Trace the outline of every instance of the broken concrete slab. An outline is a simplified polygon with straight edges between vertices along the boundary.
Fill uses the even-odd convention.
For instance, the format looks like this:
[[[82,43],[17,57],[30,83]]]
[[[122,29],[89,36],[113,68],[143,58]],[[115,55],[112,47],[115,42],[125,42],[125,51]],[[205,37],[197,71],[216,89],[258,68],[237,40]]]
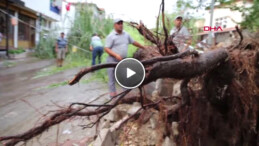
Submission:
[[[108,120],[106,120],[102,122],[101,125],[101,129],[108,128],[112,127],[111,126],[110,121]]]
[[[153,115],[150,119],[150,124],[152,129],[155,129],[157,125],[157,121],[154,117]]]
[[[125,117],[118,121],[114,124],[111,126],[110,131],[113,132],[117,130],[123,122],[129,118],[129,117],[127,114]]]
[[[138,102],[134,102],[131,108],[129,109],[127,113],[130,115],[132,115],[136,113],[141,107],[140,103]]]
[[[178,126],[179,126],[178,122],[172,122],[172,126],[173,136],[178,136],[179,135]]]
[[[177,97],[181,96],[181,92],[180,88],[182,81],[181,79],[180,81],[178,81],[173,85],[173,89],[172,96],[179,96]]]
[[[161,145],[164,146],[176,146],[176,143],[171,139],[167,136],[164,140],[163,144]]]
[[[115,108],[113,108],[104,118],[105,120],[109,120],[111,122],[115,122],[119,120],[118,110]]]
[[[110,130],[111,129],[105,128],[101,130],[97,138],[96,139],[92,144],[94,146],[115,146],[115,142],[112,137],[112,135]]]

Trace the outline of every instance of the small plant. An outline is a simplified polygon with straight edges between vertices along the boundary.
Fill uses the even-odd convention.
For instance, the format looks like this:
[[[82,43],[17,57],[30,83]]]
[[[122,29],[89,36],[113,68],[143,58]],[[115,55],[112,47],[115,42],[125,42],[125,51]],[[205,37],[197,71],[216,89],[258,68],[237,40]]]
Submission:
[[[17,48],[19,49],[14,49],[8,50],[8,53],[11,54],[20,54],[24,52],[25,52],[25,50],[21,48]]]

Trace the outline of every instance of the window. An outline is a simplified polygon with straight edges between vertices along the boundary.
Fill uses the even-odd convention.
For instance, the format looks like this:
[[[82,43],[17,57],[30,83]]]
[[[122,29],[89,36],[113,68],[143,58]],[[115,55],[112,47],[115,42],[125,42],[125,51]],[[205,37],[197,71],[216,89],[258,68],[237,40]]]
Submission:
[[[0,31],[5,38],[7,36],[6,27],[7,29],[6,22],[6,17],[5,13],[1,12],[0,13]],[[9,19],[9,26],[8,25],[9,30],[8,35],[9,35],[9,39],[13,39],[13,34],[14,30],[12,25],[10,23],[11,23]],[[14,11],[10,10],[9,9],[9,14],[14,15]],[[5,8],[1,7],[0,8],[1,10],[6,11]]]
[[[21,14],[19,14],[19,19],[23,21],[22,22],[20,21],[19,20],[18,29],[18,39],[21,40],[30,40],[31,26],[35,26],[35,20],[25,15]]]

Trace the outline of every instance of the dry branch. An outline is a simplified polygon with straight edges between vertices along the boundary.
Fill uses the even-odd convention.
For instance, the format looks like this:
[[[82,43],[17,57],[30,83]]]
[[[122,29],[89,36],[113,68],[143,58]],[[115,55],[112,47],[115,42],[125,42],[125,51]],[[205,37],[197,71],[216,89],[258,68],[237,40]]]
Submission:
[[[72,117],[77,116],[91,116],[101,114],[109,111],[120,103],[127,103],[128,101],[132,101],[132,99],[129,99],[124,101],[122,97],[123,97],[129,93],[130,91],[131,90],[126,90],[129,92],[125,92],[115,100],[114,101],[111,106],[107,106],[100,108],[96,110],[88,111],[82,111],[82,110],[91,105],[85,105],[82,107],[76,108],[72,108],[72,106],[70,106],[67,108],[57,112],[51,116],[40,125],[27,131],[27,132],[13,136],[8,136],[0,137],[0,141],[5,141],[9,140],[6,144],[6,146],[12,146],[22,141],[26,141],[42,133],[46,130],[53,126],[62,122]],[[132,97],[130,97],[135,99],[133,100],[137,100],[137,97]]]
[[[165,50],[165,54],[169,53],[168,52],[167,44],[168,42],[167,43],[168,39],[168,33],[167,29],[165,25],[165,20],[164,7],[165,3],[164,5],[164,0],[162,0],[162,5],[161,3],[162,7],[162,20],[163,28],[165,35],[164,46]]]

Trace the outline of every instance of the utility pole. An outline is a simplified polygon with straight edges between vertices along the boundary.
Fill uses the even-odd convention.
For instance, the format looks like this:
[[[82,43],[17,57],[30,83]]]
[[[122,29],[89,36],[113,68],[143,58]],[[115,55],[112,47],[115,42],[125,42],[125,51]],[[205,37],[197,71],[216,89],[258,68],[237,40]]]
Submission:
[[[9,20],[10,22],[9,15],[9,2],[10,1],[6,0],[6,55],[9,59]]]
[[[210,20],[210,27],[214,27],[212,26],[213,24],[212,25],[213,21],[213,17],[214,9],[215,0],[213,0],[211,1],[210,12],[211,13]],[[213,44],[212,35],[212,31],[210,31],[209,34],[209,44],[212,45]]]

